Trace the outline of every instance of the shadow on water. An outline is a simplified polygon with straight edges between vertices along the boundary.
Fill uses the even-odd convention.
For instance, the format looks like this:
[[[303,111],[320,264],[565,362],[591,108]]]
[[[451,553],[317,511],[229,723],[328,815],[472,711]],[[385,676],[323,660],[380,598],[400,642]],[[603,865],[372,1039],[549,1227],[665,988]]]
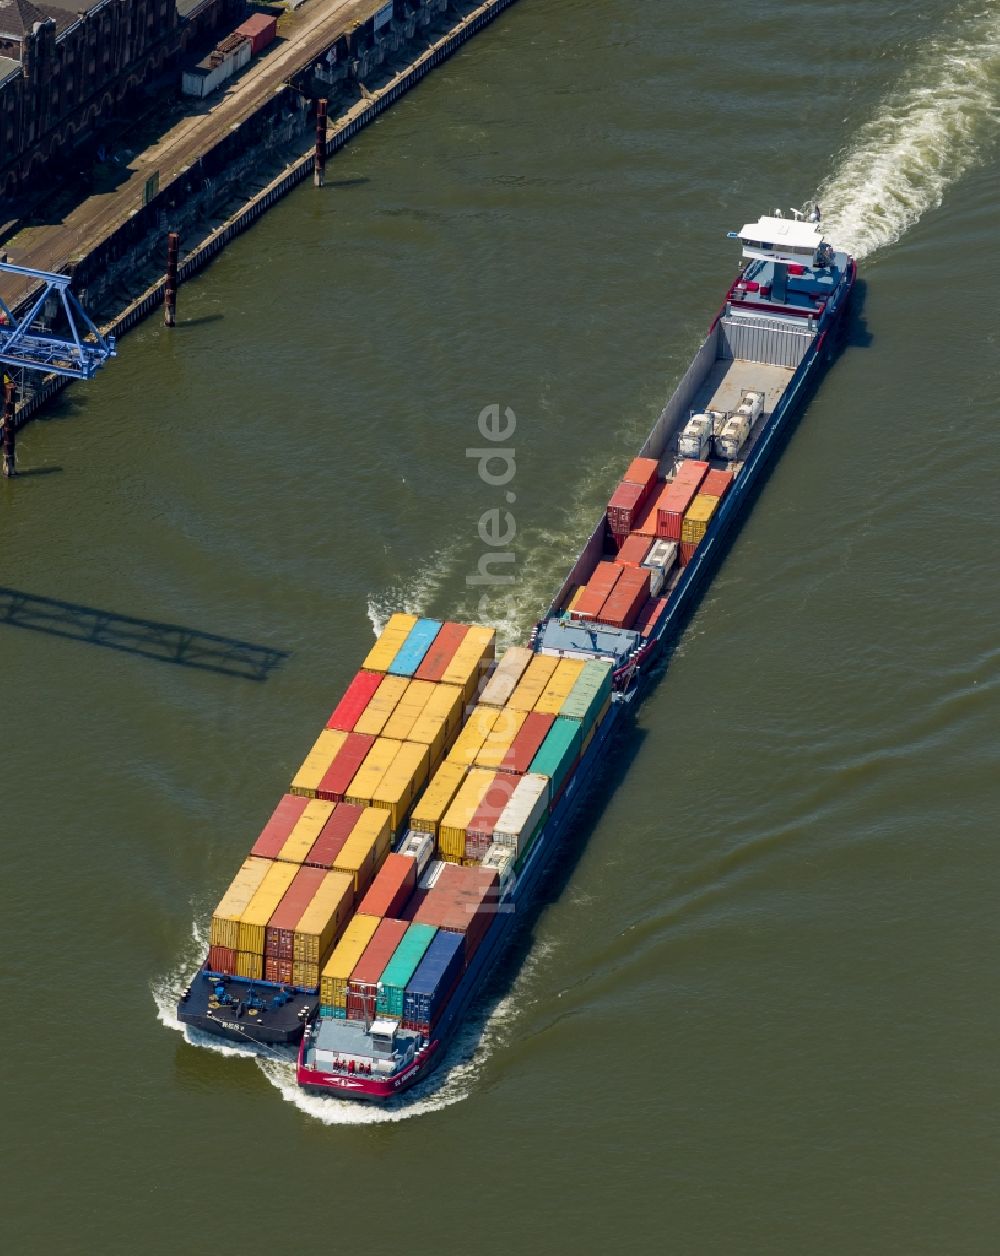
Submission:
[[[46,466],[30,468],[18,468],[17,473],[15,478],[19,481],[27,478],[45,476],[63,472],[62,466]]]
[[[263,681],[288,656],[286,652],[183,626],[152,621],[0,587],[0,624],[58,636],[167,663],[255,681]]]
[[[213,313],[189,318],[182,318],[178,320],[173,330],[180,331],[213,323],[224,320],[225,315],[221,313]]]

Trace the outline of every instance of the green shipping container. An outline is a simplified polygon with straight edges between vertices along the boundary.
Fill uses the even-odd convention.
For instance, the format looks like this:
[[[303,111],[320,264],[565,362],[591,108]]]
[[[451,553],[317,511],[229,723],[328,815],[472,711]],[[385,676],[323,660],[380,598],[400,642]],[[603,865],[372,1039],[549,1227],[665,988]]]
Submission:
[[[560,713],[560,717],[570,717],[581,722],[584,733],[588,732],[602,709],[611,692],[612,684],[612,665],[606,662],[592,661],[587,663],[562,706]]]
[[[552,784],[551,793],[553,801],[561,790],[580,753],[582,741],[582,727],[579,720],[560,715],[554,722],[531,763],[530,772],[550,777]]]
[[[378,986],[376,1009],[379,1015],[402,1017],[405,989],[437,931],[436,927],[424,924],[411,924],[382,973]]]

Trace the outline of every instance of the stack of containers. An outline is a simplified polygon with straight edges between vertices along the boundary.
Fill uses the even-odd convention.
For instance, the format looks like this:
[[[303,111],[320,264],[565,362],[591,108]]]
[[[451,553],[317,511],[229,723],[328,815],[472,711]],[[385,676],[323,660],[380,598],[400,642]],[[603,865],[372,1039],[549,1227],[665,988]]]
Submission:
[[[403,613],[397,613],[391,616],[362,665],[364,671],[386,672],[418,621],[416,616]]]
[[[340,939],[322,969],[320,983],[320,1015],[346,1020],[348,983],[350,977],[365,951],[380,922],[378,917],[357,914],[349,921]]]
[[[687,459],[680,461],[674,480],[667,484],[657,500],[657,517],[656,536],[680,542],[684,516],[698,490],[700,484],[708,470],[708,462]]]
[[[294,939],[295,929],[303,913],[314,897],[327,874],[320,869],[304,866],[298,872],[268,923],[265,933],[264,956],[264,977],[267,981],[283,984],[292,984],[294,975]],[[348,880],[345,876],[344,883],[350,888]]]
[[[720,499],[702,492],[697,495],[688,510],[683,521],[680,549],[680,558],[682,565],[686,565],[703,538]]]
[[[214,912],[211,923],[208,963],[210,971],[234,974],[239,940],[239,923],[244,911],[272,866],[270,860],[252,856],[245,860]]]
[[[548,777],[551,783],[551,802],[554,806],[569,781],[582,751],[582,723],[577,719],[561,716],[556,718],[545,740],[532,761],[530,772]]]
[[[503,707],[507,704],[517,685],[534,656],[529,647],[515,646],[506,651],[483,690],[480,701],[483,706]]]
[[[630,628],[635,621],[650,595],[651,575],[649,569],[640,566],[622,569],[620,577],[604,603],[597,617],[598,622],[620,629]]]
[[[409,685],[408,678],[391,675],[385,675],[355,723],[353,732],[377,737],[382,734],[388,721],[406,692]]]
[[[477,706],[472,712],[467,722],[448,753],[446,762],[470,766],[474,763],[488,735],[499,717],[499,709],[494,707]]]
[[[276,858],[299,820],[310,801],[307,797],[286,794],[282,798],[251,849],[251,855],[269,859]]]
[[[535,654],[513,692],[508,702],[508,709],[517,710],[527,713],[535,709],[560,661],[557,656]]]
[[[641,612],[634,626],[635,631],[639,632],[643,639],[647,640],[654,635],[661,620],[666,611],[668,601],[667,597],[657,597],[649,600]]]
[[[595,660],[587,662],[579,678],[562,708],[561,715],[580,721],[583,737],[580,754],[585,752],[599,724],[604,717],[610,705],[612,686],[612,667],[610,663]]]
[[[465,951],[465,937],[460,933],[438,929],[404,991],[402,1027],[430,1037],[463,971]]]
[[[359,897],[364,894],[388,853],[391,844],[390,819],[386,811],[370,808],[366,808],[333,861],[333,870],[349,874],[352,879],[355,894]]]
[[[355,899],[352,877],[341,872],[332,871],[325,874],[312,899],[304,909],[294,927],[292,984],[301,989],[314,990],[318,988],[321,968],[351,915]]]
[[[290,796],[304,805],[293,822],[297,808],[280,805],[253,846],[251,854],[297,864],[304,864],[317,839],[334,812],[334,804],[316,799],[297,798]]]
[[[443,684],[434,684],[434,691],[409,731],[408,740],[424,745],[428,748],[431,767],[436,766],[459,729],[464,708],[463,695],[457,687]]]
[[[413,675],[415,679],[439,683],[444,673],[468,632],[468,626],[445,621]]]
[[[528,772],[532,761],[554,722],[555,715],[537,710],[527,714],[519,731],[500,765],[502,771],[519,775]]]
[[[410,926],[406,921],[395,919],[382,919],[349,978],[346,1001],[347,1019],[360,1020],[375,1019],[379,980]]]
[[[608,525],[613,536],[619,542],[625,539],[633,529],[639,514],[651,495],[656,483],[658,463],[653,459],[636,458],[610,500],[607,510]]]
[[[364,814],[365,809],[346,803],[339,803],[334,806],[333,813],[327,821],[302,863],[327,870],[332,869],[342,849]],[[376,823],[373,819],[365,823]]]
[[[391,674],[398,677],[412,677],[423,660],[442,627],[441,622],[429,619],[419,619],[411,630],[386,670]]]
[[[449,864],[443,869],[434,886],[429,891],[414,919],[415,923],[431,924],[441,930],[461,934],[465,939],[465,965],[472,960],[495,917],[498,898],[499,880],[496,870],[479,867],[461,867]]]
[[[345,800],[360,806],[368,806],[375,791],[385,775],[403,744],[399,740],[377,737],[345,793]]]
[[[475,766],[498,769],[526,718],[527,712],[510,707],[500,708],[497,718],[477,754],[475,762]]]
[[[411,829],[428,834],[436,839],[442,818],[448,809],[465,777],[467,767],[462,763],[449,761],[440,764],[427,789],[417,803],[410,818]]]
[[[474,698],[483,677],[487,674],[495,652],[495,630],[477,625],[471,625],[466,633],[451,659],[442,672],[441,683],[455,685],[462,691],[463,701],[469,702]]]
[[[519,782],[519,778],[512,774],[497,773],[491,773],[492,778],[476,810],[466,826],[463,863],[480,864],[493,841],[493,834],[497,821],[507,805]]]
[[[388,810],[390,814],[392,831],[397,835],[402,831],[405,819],[415,797],[427,781],[429,766],[429,752],[427,747],[413,742],[404,742],[380,782],[371,795],[371,805]]]
[[[506,807],[495,825],[493,839],[494,845],[510,852],[515,863],[521,860],[529,849],[545,820],[549,812],[550,782],[548,777],[538,774],[527,774],[521,778]],[[503,870],[498,859],[492,861],[502,879]]]
[[[289,792],[293,794],[309,798],[316,797],[317,788],[326,772],[344,744],[348,734],[340,730],[324,729],[316,741],[293,779]]]
[[[715,469],[708,472],[701,484],[701,492],[717,497],[722,499],[730,488],[734,478],[734,472],[727,470]]]
[[[388,719],[381,730],[383,735],[398,740],[407,740],[415,724],[423,712],[429,700],[441,687],[426,681],[411,680],[406,683],[405,689]],[[453,696],[450,687],[445,689],[447,696]]]
[[[402,1020],[404,1013],[404,1003],[406,987],[413,977],[437,931],[433,926],[422,924],[410,924],[388,963],[382,973],[377,990],[376,1005],[376,1014]]]
[[[496,773],[487,769],[471,768],[440,821],[438,832],[438,847],[441,858],[451,863],[460,863],[466,856],[466,831],[492,783]]]
[[[341,700],[329,718],[326,725],[327,729],[349,732],[353,731],[358,720],[383,680],[382,673],[360,671],[355,675]]]
[[[624,541],[619,550],[616,561],[619,565],[637,567],[643,564],[652,543],[650,538],[641,535],[637,533],[633,533]]]
[[[402,853],[390,853],[376,875],[358,908],[360,914],[382,917],[399,917],[416,886],[417,872],[417,860]]]
[[[606,601],[613,591],[618,580],[625,569],[610,561],[600,561],[572,610],[572,618],[597,620]]]
[[[566,658],[556,659],[556,665],[533,708],[534,712],[556,716],[561,712],[562,706],[582,672],[585,660]]]
[[[346,734],[344,742],[339,752],[328,767],[315,789],[315,796],[329,801],[339,802],[343,800],[346,792],[369,752],[375,744],[376,739],[373,735],[351,732]]]
[[[239,919],[237,953],[235,959],[235,975],[254,980],[264,979],[264,954],[266,927],[299,871],[298,866],[290,863],[273,862]]]

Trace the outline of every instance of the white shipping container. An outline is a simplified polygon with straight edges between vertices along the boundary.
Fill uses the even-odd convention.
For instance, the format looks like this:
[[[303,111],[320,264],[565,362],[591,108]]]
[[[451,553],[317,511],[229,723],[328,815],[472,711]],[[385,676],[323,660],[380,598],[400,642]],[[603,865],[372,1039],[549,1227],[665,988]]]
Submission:
[[[481,704],[497,707],[505,706],[533,657],[531,649],[525,647],[516,646],[508,649],[504,654],[482,692],[480,699]]]
[[[662,590],[665,580],[664,572],[658,567],[649,567],[645,562],[642,566],[650,571],[650,597],[657,597]]]
[[[514,879],[514,872],[515,854],[510,848],[492,844],[482,862],[483,868],[494,869],[498,872],[501,896],[506,893]]]
[[[423,875],[418,883],[418,888],[422,890],[427,890],[432,888],[440,877],[445,865],[445,861],[435,860],[429,863]]]
[[[678,561],[678,546],[677,542],[660,539],[653,544],[641,566],[659,570],[665,579]]]
[[[433,853],[435,843],[432,835],[414,830],[408,830],[398,853],[415,859],[417,864],[417,874],[418,878],[422,876]]]
[[[535,773],[529,773],[522,777],[497,821],[493,835],[494,844],[512,849],[517,857],[531,837],[547,808],[550,784],[548,777]]]

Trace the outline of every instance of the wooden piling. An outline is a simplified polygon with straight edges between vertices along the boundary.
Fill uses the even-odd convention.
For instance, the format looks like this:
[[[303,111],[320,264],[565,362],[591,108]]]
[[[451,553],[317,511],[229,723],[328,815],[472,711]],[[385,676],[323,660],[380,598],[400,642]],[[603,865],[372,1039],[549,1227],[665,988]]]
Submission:
[[[15,411],[16,393],[13,379],[9,375],[3,374],[3,396],[2,417],[0,417],[0,444],[2,444],[2,478],[9,479],[16,475],[15,436]]]
[[[314,186],[320,188],[324,186],[325,176],[327,129],[327,100],[321,98],[316,101],[316,124],[314,162]]]
[[[176,305],[178,277],[179,234],[175,232],[168,233],[167,266],[164,293],[164,324],[168,327],[175,327]]]

